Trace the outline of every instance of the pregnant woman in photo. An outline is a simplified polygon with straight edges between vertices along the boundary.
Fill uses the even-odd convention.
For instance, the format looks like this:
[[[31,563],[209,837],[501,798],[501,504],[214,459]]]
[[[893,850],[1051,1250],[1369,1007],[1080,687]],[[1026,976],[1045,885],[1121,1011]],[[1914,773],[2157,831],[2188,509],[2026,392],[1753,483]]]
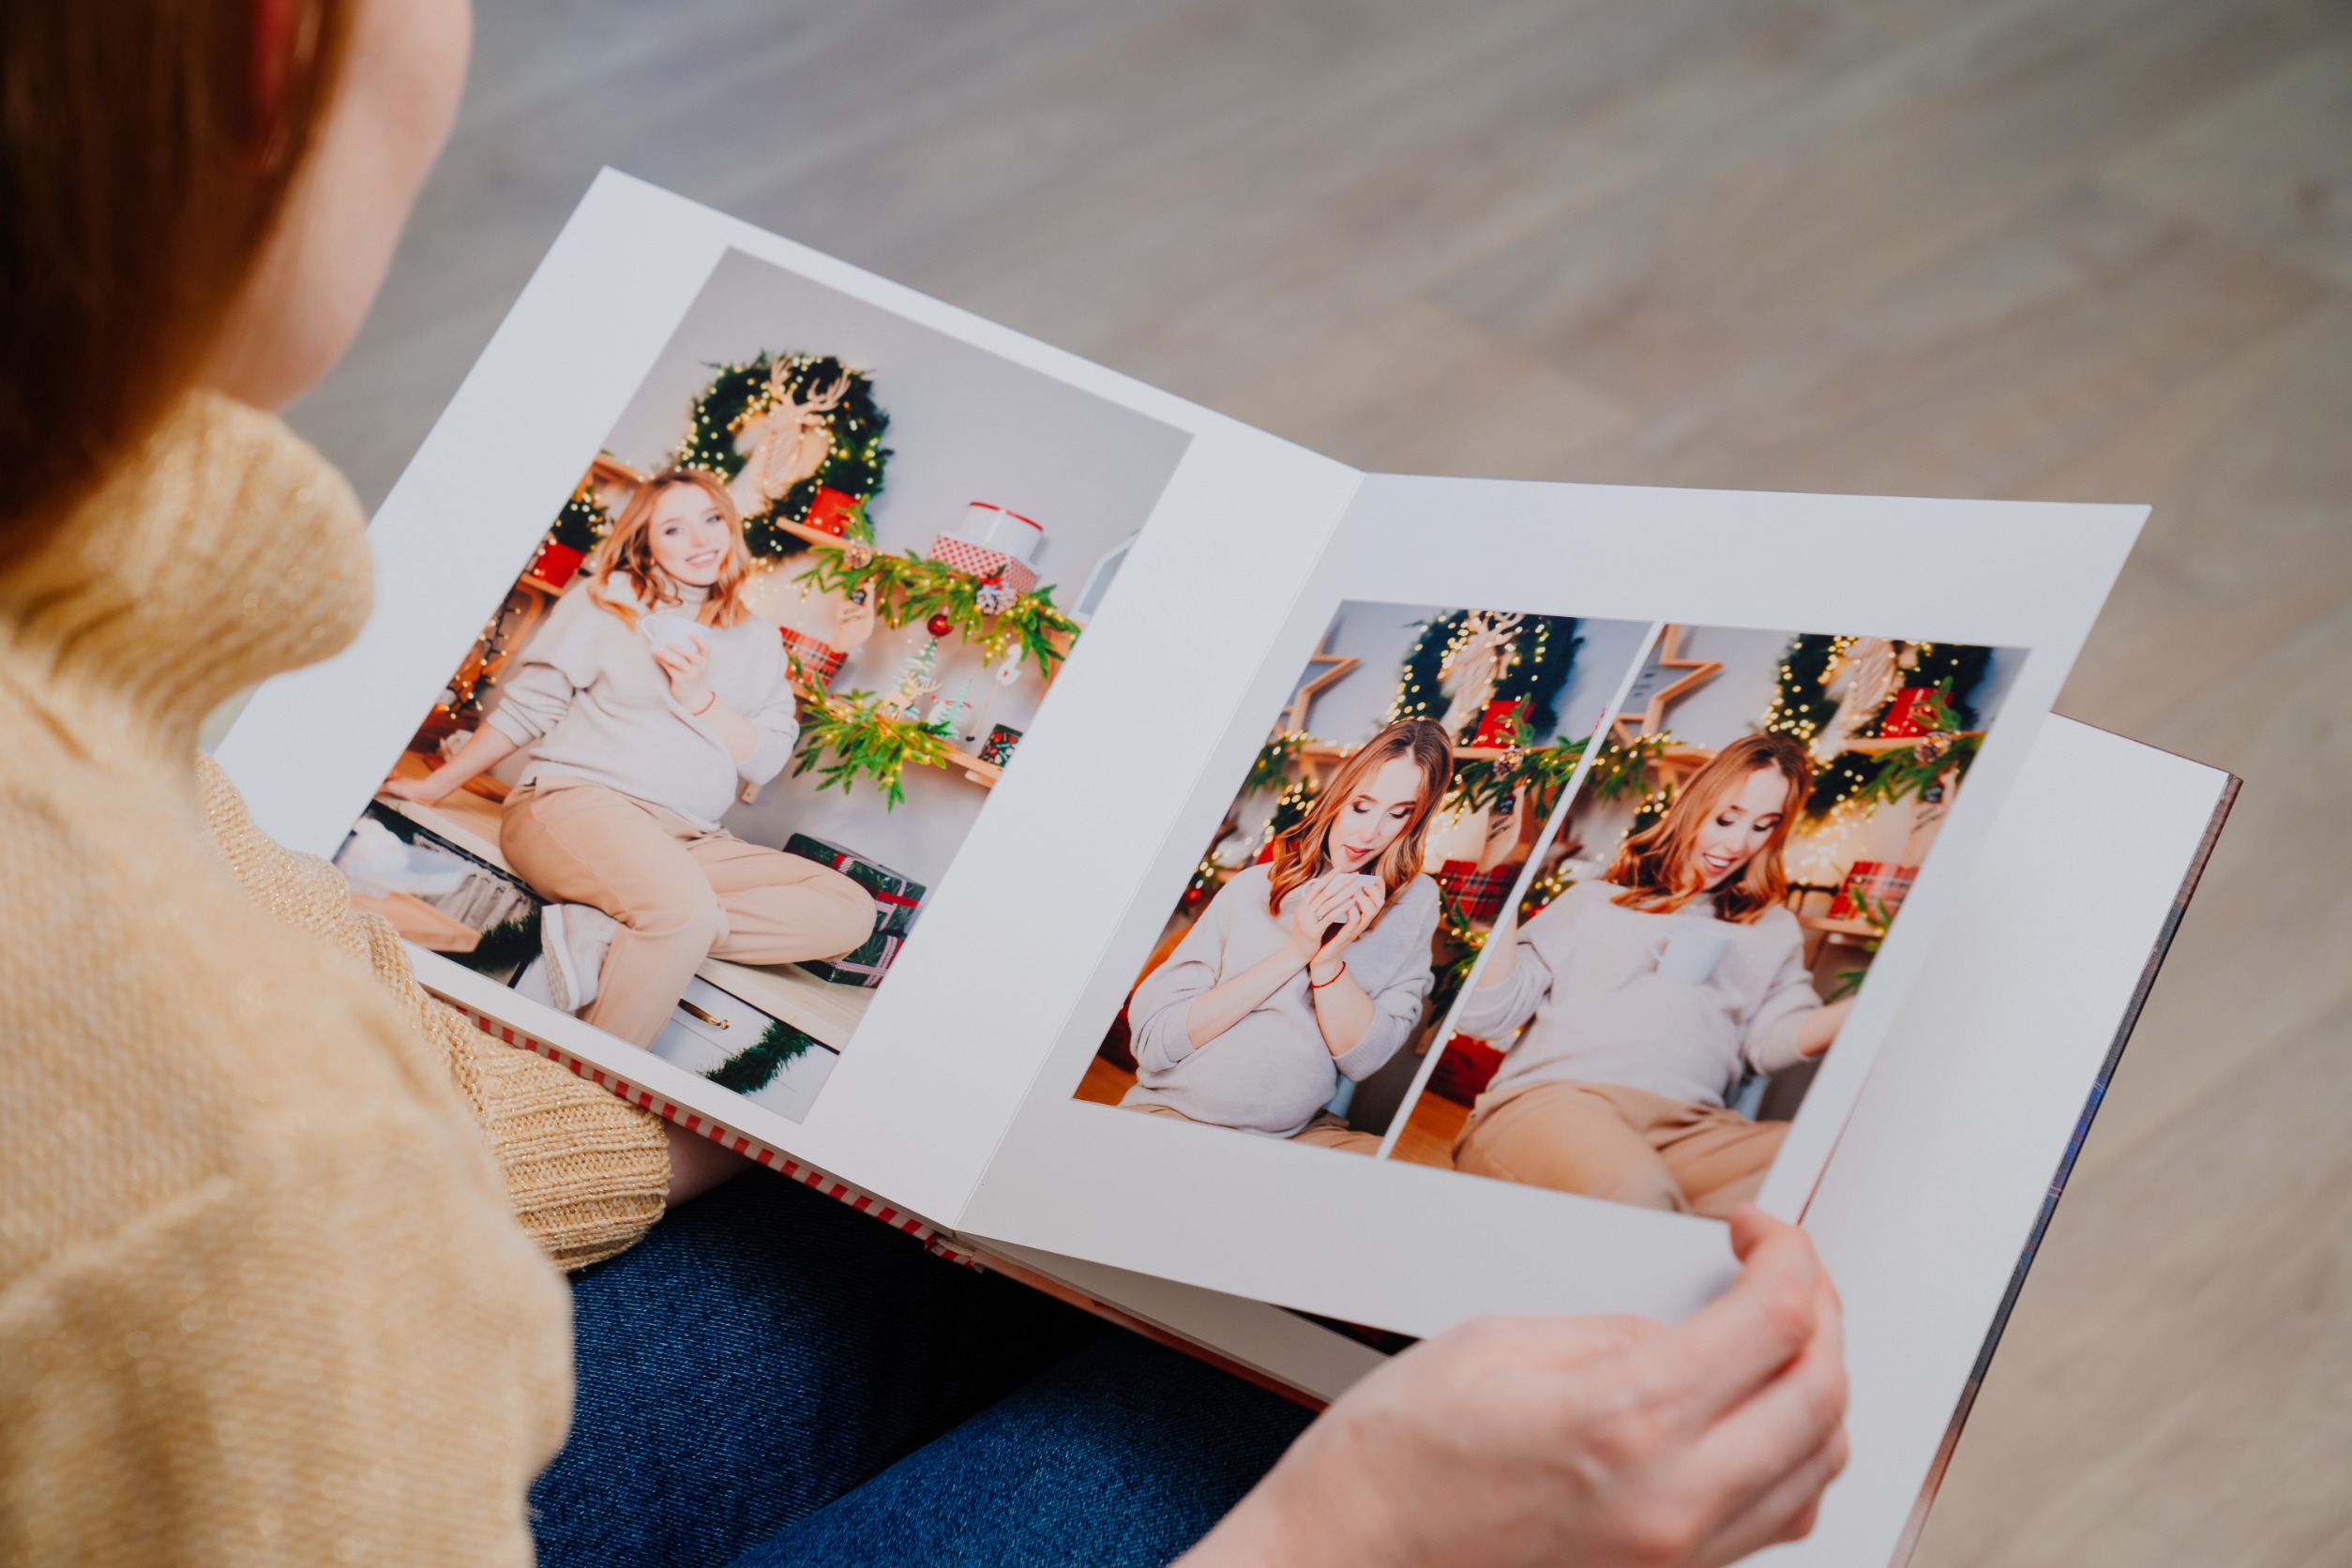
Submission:
[[[741,786],[765,784],[789,761],[798,731],[778,630],[744,608],[737,592],[750,565],[738,511],[723,486],[697,469],[671,469],[643,483],[502,685],[504,697],[447,764],[422,779],[391,779],[386,793],[430,806],[527,745],[534,754],[502,812],[500,852],[542,898],[547,976],[556,1005],[625,1040],[650,1047],[705,957],[769,964],[838,957],[868,939],[876,911],[856,882],[810,860],[741,841],[718,824]]]
[[[1455,1027],[1472,1037],[1501,1040],[1526,1023],[1454,1147],[1455,1167],[1464,1171],[1660,1209],[1723,1216],[1755,1195],[1787,1132],[1786,1123],[1754,1123],[1725,1105],[1746,1070],[1771,1073],[1828,1049],[1850,1003],[1823,1004],[1811,985],[1797,919],[1786,907],[1781,852],[1812,776],[1803,748],[1785,734],[1760,734],[1732,742],[1697,772],[1659,822],[1625,841],[1606,879],[1576,883],[1519,931],[1512,908],[1490,934],[1487,962]]]
[[[1417,1022],[1431,983],[1431,941],[1439,914],[1438,887],[1421,869],[1428,819],[1452,777],[1452,751],[1442,728],[1425,719],[1392,723],[1345,761],[1302,821],[1275,838],[1272,861],[1245,868],[1226,884],[1166,961],[1138,987],[1129,1005],[1138,1081],[1121,1102],[1128,1108],[1368,1153],[1379,1141],[1323,1110],[1342,1078],[1359,1082],[1392,1059]]]

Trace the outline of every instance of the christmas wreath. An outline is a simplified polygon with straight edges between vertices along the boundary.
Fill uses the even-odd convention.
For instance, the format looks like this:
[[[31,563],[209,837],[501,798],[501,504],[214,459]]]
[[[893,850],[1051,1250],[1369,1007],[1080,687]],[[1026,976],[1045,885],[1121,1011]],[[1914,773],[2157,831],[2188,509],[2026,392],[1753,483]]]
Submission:
[[[823,430],[828,438],[821,460],[785,467],[792,482],[761,509],[744,518],[746,542],[754,556],[781,557],[800,552],[807,544],[777,524],[807,524],[821,490],[837,491],[862,506],[882,490],[890,450],[881,445],[890,419],[874,401],[869,375],[845,367],[832,355],[762,354],[744,363],[713,367],[718,373],[692,403],[687,432],[673,457],[677,466],[700,468],[731,483],[765,446],[743,451],[740,439],[754,420],[792,412],[802,427]]]
[[[1818,767],[1803,810],[1807,820],[1818,821],[1843,807],[1898,800],[1929,788],[1944,772],[1966,768],[1979,747],[1978,715],[1970,698],[1989,668],[1991,649],[1973,645],[1918,643],[1904,671],[1904,689],[1933,693],[1911,716],[1922,731],[1919,746],[1870,753],[1847,750]],[[1793,640],[1778,667],[1776,694],[1761,726],[1809,744],[1836,713],[1840,700],[1829,692],[1825,680],[1836,660],[1856,640],[1850,637],[1806,634]],[[1858,739],[1879,739],[1899,691],[1853,732]]]
[[[1508,652],[1491,687],[1490,701],[1520,702],[1516,717],[1528,730],[1548,732],[1558,722],[1553,704],[1566,680],[1578,644],[1574,618],[1527,614],[1511,632]],[[1425,623],[1402,666],[1398,694],[1390,715],[1395,719],[1442,716],[1450,704],[1440,684],[1445,666],[1466,634],[1472,611],[1456,611]],[[1474,716],[1454,739],[1468,744],[1484,714]]]

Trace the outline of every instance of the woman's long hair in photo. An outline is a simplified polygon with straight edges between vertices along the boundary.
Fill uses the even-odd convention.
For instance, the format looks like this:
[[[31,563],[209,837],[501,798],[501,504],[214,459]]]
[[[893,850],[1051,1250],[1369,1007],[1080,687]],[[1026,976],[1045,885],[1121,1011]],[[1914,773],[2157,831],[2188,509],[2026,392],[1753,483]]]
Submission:
[[[1452,781],[1454,761],[1449,738],[1441,726],[1426,718],[1392,722],[1347,758],[1300,822],[1274,839],[1269,882],[1269,913],[1278,915],[1282,902],[1297,887],[1332,870],[1329,839],[1341,809],[1371,776],[1391,761],[1410,760],[1422,774],[1411,814],[1404,828],[1369,868],[1382,882],[1382,912],[1421,871],[1428,822]]]
[[[1773,769],[1787,782],[1779,821],[1765,842],[1734,875],[1713,892],[1717,916],[1737,923],[1752,923],[1785,898],[1788,887],[1781,854],[1810,785],[1813,766],[1802,745],[1787,734],[1772,732],[1741,737],[1723,748],[1690,779],[1659,821],[1624,841],[1606,879],[1623,888],[1612,902],[1638,911],[1660,913],[1676,912],[1708,892],[1695,852],[1696,837],[1707,821],[1759,770]]]
[[[0,7],[0,563],[35,548],[98,479],[149,433],[201,375],[277,228],[289,188],[315,140],[340,71],[355,0],[6,0]]]
[[[732,538],[729,551],[697,617],[700,623],[721,628],[739,625],[751,613],[741,598],[741,589],[752,566],[739,510],[722,482],[702,469],[672,467],[656,474],[639,486],[592,555],[586,566],[598,604],[634,628],[641,613],[683,602],[677,585],[656,565],[651,547],[651,524],[656,501],[664,491],[686,485],[701,490],[726,520]],[[635,603],[621,602],[604,592],[617,574],[634,590]]]

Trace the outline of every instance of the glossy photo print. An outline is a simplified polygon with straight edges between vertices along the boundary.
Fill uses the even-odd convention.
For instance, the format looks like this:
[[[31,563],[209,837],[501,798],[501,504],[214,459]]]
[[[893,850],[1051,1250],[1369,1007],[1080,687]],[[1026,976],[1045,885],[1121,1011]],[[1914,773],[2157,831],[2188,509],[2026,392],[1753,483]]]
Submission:
[[[549,525],[337,856],[358,907],[385,916],[403,936],[796,1120],[803,1118],[907,944],[922,941],[922,913],[1020,743],[1191,439],[1183,431],[804,277],[733,250],[724,255],[570,493],[548,497]]]
[[[1520,895],[1496,920],[1447,1025],[1447,1037],[1393,1144],[1394,1158],[1658,1210],[1721,1217],[1756,1193],[1904,903],[2024,656],[2009,649],[1757,629],[1666,626]]]
[[[1338,610],[1237,790],[1079,1086],[1076,1097],[1130,1113],[1361,1154],[1376,1152],[1468,967],[1607,707],[1643,650],[1648,625],[1460,607],[1348,602]]]

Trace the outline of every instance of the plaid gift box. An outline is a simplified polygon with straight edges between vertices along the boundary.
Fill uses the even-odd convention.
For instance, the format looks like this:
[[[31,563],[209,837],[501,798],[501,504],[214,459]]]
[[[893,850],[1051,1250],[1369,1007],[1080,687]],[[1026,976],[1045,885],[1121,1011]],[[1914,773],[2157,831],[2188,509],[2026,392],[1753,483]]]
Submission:
[[[1443,863],[1435,879],[1451,897],[1466,919],[1486,925],[1496,919],[1522,867],[1518,864],[1501,865],[1481,873],[1471,860],[1450,860]]]
[[[1828,912],[1832,919],[1869,919],[1861,899],[1866,897],[1891,918],[1907,895],[1915,878],[1918,867],[1879,862],[1857,861],[1852,864]]]
[[[1468,1108],[1488,1086],[1501,1064],[1504,1053],[1487,1042],[1457,1033],[1448,1044],[1427,1086],[1430,1093]]]
[[[959,571],[984,580],[1000,574],[1003,586],[1017,595],[1027,594],[1035,588],[1039,580],[1034,569],[1016,558],[949,534],[937,535],[929,552],[930,558],[945,563]]]
[[[845,662],[847,651],[834,648],[821,640],[787,627],[779,627],[781,639],[789,658],[797,665],[799,671],[819,688],[827,688]]]
[[[851,954],[830,960],[802,960],[798,967],[830,983],[873,988],[881,984],[905,940],[902,935],[879,931]]]
[[[813,860],[852,878],[873,897],[878,909],[876,935],[906,935],[926,890],[924,885],[850,849],[795,832],[783,846],[786,852]]]

